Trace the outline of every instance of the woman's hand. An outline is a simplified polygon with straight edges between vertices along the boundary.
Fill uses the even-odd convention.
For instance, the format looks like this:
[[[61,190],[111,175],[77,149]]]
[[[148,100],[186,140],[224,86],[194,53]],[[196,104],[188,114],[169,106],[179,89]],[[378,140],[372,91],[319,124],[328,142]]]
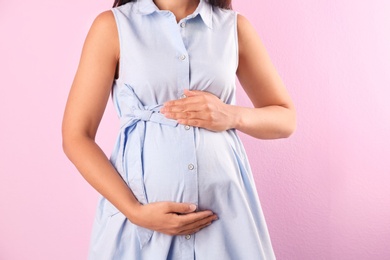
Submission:
[[[179,124],[201,127],[213,131],[223,131],[231,128],[235,128],[237,118],[233,112],[232,106],[224,103],[217,97],[210,93],[202,91],[193,91],[185,90],[184,93],[186,98],[166,102],[160,112],[168,118],[177,120]]]
[[[196,205],[186,203],[164,202],[156,202],[143,205],[140,204],[139,208],[134,210],[135,215],[129,218],[132,223],[158,232],[170,235],[186,235],[195,233],[211,224],[217,217],[214,213],[208,210],[196,212]]]

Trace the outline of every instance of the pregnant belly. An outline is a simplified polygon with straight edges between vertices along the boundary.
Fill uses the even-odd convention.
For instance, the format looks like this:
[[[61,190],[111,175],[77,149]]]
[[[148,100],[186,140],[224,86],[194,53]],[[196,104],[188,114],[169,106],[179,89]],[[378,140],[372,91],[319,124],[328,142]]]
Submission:
[[[228,198],[233,193],[239,193],[243,182],[241,175],[240,159],[237,157],[237,153],[234,142],[234,137],[231,132],[213,132],[202,129],[191,129],[186,131],[182,125],[175,128],[152,124],[147,127],[143,153],[144,181],[146,194],[149,202],[164,201],[172,201],[197,203],[200,208],[215,208],[216,199],[221,196]]]

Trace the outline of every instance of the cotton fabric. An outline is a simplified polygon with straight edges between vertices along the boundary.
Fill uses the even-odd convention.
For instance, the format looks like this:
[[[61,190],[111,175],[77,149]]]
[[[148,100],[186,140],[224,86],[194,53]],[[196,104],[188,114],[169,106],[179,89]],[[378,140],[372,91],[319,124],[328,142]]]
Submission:
[[[238,63],[237,12],[211,6],[208,2],[201,0],[195,12],[177,23],[173,12],[158,9],[152,0],[139,0],[112,9],[118,29],[120,45],[120,57],[119,78],[114,81],[112,96],[120,121],[121,126],[116,144],[110,159],[115,168],[142,204],[163,201],[185,202],[196,204],[199,210],[210,209],[218,215],[219,219],[197,233],[184,236],[170,236],[134,225],[105,198],[100,196],[93,227],[89,255],[92,260],[124,259],[149,260],[225,259],[230,260],[275,259],[267,228],[248,161],[243,146],[234,129],[218,132],[178,124],[175,120],[167,119],[159,111],[164,102],[184,97],[183,89],[207,91],[215,95],[228,104],[235,104],[236,74]]]

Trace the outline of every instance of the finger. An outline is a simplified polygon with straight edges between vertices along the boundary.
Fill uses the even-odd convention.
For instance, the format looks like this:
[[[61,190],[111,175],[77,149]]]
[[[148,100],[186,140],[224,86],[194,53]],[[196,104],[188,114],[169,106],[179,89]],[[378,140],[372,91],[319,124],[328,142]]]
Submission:
[[[186,226],[189,224],[196,223],[194,222],[200,221],[206,219],[210,217],[212,218],[216,216],[212,211],[208,210],[203,210],[205,211],[201,211],[189,213],[182,215],[175,215],[174,217],[174,221],[179,221],[181,226]]]
[[[164,103],[164,107],[160,110],[163,111],[167,108],[173,107],[176,106],[182,106],[186,105],[199,103],[203,101],[203,98],[200,96],[191,96],[189,97],[188,97],[176,100],[172,100]]]
[[[197,207],[195,204],[184,203],[168,202],[167,203],[167,213],[178,213],[183,214],[190,213],[195,211]]]
[[[217,215],[216,214],[212,214],[212,215],[206,217],[195,221],[191,223],[191,222],[187,224],[183,224],[183,230],[195,229],[206,224],[218,219]]]
[[[184,230],[178,233],[178,235],[188,235],[196,233],[205,228],[211,225],[212,223],[213,222],[209,222],[201,226],[195,228],[187,229],[189,230]]]
[[[187,118],[180,118],[182,119],[177,119],[177,122],[182,125],[187,125],[195,127],[210,129],[210,131],[213,126],[214,125],[209,122],[206,117],[205,119],[199,118],[191,118],[185,119]]]
[[[184,91],[183,91],[186,96],[189,97],[193,96],[202,95],[203,92],[202,91],[192,90],[184,89]]]
[[[205,109],[206,105],[203,103],[198,102],[194,101],[196,102],[187,102],[179,104],[165,106],[159,111],[164,114],[172,112],[176,112],[193,111],[201,111]]]
[[[181,120],[193,120],[202,121],[206,121],[210,119],[210,116],[207,114],[203,112],[185,112],[173,113],[169,112],[164,114],[165,116],[166,117],[170,119]]]
[[[206,95],[212,95],[212,94],[206,91],[195,90],[191,90],[186,89],[185,88],[184,93],[187,97],[197,96]]]
[[[196,232],[205,227],[211,224],[212,224],[212,222],[218,219],[216,215],[215,214],[213,215],[208,217],[192,223],[186,225],[182,227],[179,233],[186,234],[190,234]]]

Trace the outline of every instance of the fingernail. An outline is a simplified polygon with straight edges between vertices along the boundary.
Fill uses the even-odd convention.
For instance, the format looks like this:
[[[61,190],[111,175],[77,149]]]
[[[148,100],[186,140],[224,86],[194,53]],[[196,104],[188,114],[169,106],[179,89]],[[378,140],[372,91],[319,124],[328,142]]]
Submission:
[[[191,211],[195,211],[197,207],[195,207],[197,206],[193,204],[189,204],[191,205],[189,206]]]

